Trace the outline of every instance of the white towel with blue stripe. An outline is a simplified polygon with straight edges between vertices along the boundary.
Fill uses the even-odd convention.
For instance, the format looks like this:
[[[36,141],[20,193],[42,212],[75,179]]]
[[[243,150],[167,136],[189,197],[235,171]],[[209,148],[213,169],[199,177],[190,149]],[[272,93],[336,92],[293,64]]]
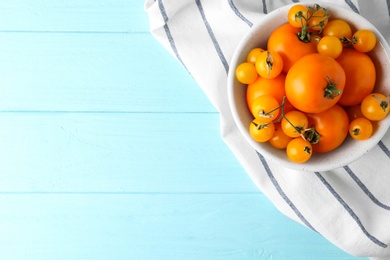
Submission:
[[[354,256],[371,257],[375,259],[390,259],[390,132],[382,139],[374,149],[356,162],[335,170],[324,172],[296,172],[269,161],[255,151],[243,138],[233,120],[228,104],[226,88],[230,60],[239,41],[248,30],[265,15],[275,9],[299,1],[295,0],[179,0],[145,0],[145,10],[149,15],[151,33],[188,71],[200,86],[220,114],[222,138],[234,153],[257,186],[283,214],[319,233],[341,249]],[[362,15],[374,24],[390,43],[390,0],[334,0],[329,2],[345,6]],[[311,0],[304,2],[317,3]]]

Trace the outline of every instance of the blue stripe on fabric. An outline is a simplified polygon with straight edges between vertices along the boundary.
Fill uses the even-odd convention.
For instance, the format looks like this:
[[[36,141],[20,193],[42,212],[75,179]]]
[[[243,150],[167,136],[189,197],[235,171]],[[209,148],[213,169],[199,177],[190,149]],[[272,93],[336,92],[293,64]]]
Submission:
[[[241,14],[235,5],[234,6],[233,0],[228,0],[228,2],[231,8],[238,17],[243,21],[250,27],[254,26],[253,25],[253,23],[251,22],[245,17]]]
[[[209,23],[207,19],[202,5],[200,1],[201,0],[196,0],[196,3],[200,13],[203,21],[207,29],[209,35],[212,41],[220,59],[226,71],[227,74],[229,70],[229,66],[228,63],[225,58],[217,40]]]
[[[293,203],[284,192],[277,181],[267,163],[265,159],[261,154],[257,152],[257,154],[266,171],[269,178],[279,194],[290,207],[302,222],[308,227],[314,231],[317,232],[312,226],[301,213]]]
[[[315,172],[315,174],[321,181],[325,186],[331,193],[339,202],[350,215],[355,221],[358,225],[364,234],[374,243],[381,247],[385,248],[388,246],[387,245],[376,238],[369,233],[364,226],[357,215],[340,196],[319,172]]]
[[[262,0],[263,8],[263,13],[266,14],[268,13],[267,9],[267,5],[266,0]]]
[[[386,155],[390,158],[390,151],[382,141],[379,141],[378,146],[379,144],[379,146]]]
[[[370,191],[364,184],[353,172],[348,166],[344,166],[343,168],[358,185],[363,191],[375,204],[384,209],[389,210],[390,210],[390,206],[384,204],[379,201]]]
[[[292,2],[297,3],[301,2],[298,0],[292,0]]]
[[[164,6],[162,2],[162,0],[158,0],[158,4],[160,11],[165,23],[163,27],[165,31],[167,38],[174,53],[176,57],[179,61],[185,68],[188,71],[178,52],[175,42],[173,38],[170,30],[167,23],[168,23],[169,18],[168,17]]]
[[[359,14],[359,10],[358,9],[351,0],[345,0],[345,1],[351,9],[355,12]]]
[[[388,13],[390,17],[390,0],[386,0],[387,5],[388,9]]]

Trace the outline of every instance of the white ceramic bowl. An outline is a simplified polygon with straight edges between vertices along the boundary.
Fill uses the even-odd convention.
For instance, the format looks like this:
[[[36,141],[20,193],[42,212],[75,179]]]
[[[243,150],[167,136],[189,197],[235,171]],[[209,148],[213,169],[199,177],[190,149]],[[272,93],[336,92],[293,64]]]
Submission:
[[[259,143],[253,140],[249,132],[249,126],[253,118],[247,107],[246,100],[246,86],[238,82],[235,77],[235,69],[240,63],[245,61],[246,57],[250,50],[256,47],[266,48],[267,44],[267,40],[272,31],[287,21],[287,15],[288,11],[292,5],[288,5],[275,10],[268,14],[258,23],[253,26],[247,34],[243,37],[233,55],[228,76],[228,93],[229,103],[234,120],[242,134],[250,144],[254,148],[266,158],[288,168],[303,171],[323,171],[330,170],[347,165],[356,160],[371,150],[382,138],[386,133],[390,124],[390,115],[378,122],[375,132],[370,139],[363,141],[358,141],[354,140],[348,136],[343,144],[338,148],[333,151],[323,154],[313,154],[312,158],[307,162],[302,164],[293,163],[287,158],[285,150],[279,150],[273,147],[268,143]],[[377,72],[377,79],[374,91],[381,92],[387,95],[390,95],[390,64],[389,60],[390,50],[388,43],[376,28],[368,21],[358,14],[341,6],[318,2],[319,5],[329,9],[331,15],[331,19],[339,18],[348,22],[354,31],[358,29],[370,29],[377,35],[378,42],[374,50],[369,53],[374,62]]]

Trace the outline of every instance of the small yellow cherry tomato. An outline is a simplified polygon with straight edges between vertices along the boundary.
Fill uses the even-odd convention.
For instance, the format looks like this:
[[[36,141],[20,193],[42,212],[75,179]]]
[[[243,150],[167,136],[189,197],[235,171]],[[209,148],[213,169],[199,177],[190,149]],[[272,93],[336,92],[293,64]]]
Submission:
[[[348,39],[351,39],[352,35],[352,30],[350,26],[346,21],[339,19],[334,19],[336,20],[331,20],[323,30],[322,36],[334,36],[340,39],[344,37]]]
[[[308,8],[305,6],[301,4],[296,4],[289,9],[288,16],[288,21],[290,24],[291,25],[296,28],[300,28],[304,25],[306,25],[306,22],[308,14]]]
[[[370,30],[359,30],[354,33],[354,34],[352,38],[352,47],[361,52],[368,52],[372,50],[375,47],[376,43],[376,37],[374,33]]]
[[[275,123],[275,130],[274,134],[270,140],[269,141],[270,144],[274,147],[278,149],[285,149],[290,141],[292,140],[292,138],[286,135],[283,131],[281,127],[280,123]]]
[[[338,37],[332,36],[326,36],[322,37],[317,46],[317,51],[321,54],[323,54],[331,57],[335,59],[341,55],[343,48],[343,46],[341,42]]]
[[[288,144],[286,150],[287,155],[289,159],[293,162],[299,163],[303,163],[307,161],[311,158],[313,152],[312,150],[312,146],[310,142],[300,137],[299,137],[292,139]]]
[[[255,141],[260,142],[266,142],[270,139],[271,139],[274,134],[275,130],[274,124],[270,123],[265,123],[267,124],[262,123],[258,118],[255,118],[250,124],[249,131],[251,136]]]
[[[269,95],[263,95],[258,97],[254,100],[254,101],[252,105],[252,112],[254,117],[259,119],[262,123],[268,123],[276,119],[279,114],[280,109],[279,106],[280,106],[278,102],[273,96]]]
[[[294,110],[285,114],[281,121],[281,126],[284,132],[287,136],[294,137],[298,137],[303,133],[306,128],[308,128],[308,119],[306,115],[302,112],[295,110]]]
[[[283,67],[283,61],[280,55],[280,54],[275,51],[272,51],[269,50],[262,52],[257,58],[255,65],[258,74],[262,77],[268,79],[274,78],[278,76],[282,71]]]
[[[372,93],[370,94],[364,98],[361,104],[361,111],[364,117],[372,121],[377,121],[381,120],[387,116],[389,112],[390,107],[389,106],[390,100],[390,96],[386,96],[380,93]]]
[[[363,117],[359,117],[351,121],[349,128],[349,133],[352,138],[356,140],[365,140],[371,137],[373,132],[373,125],[370,120],[367,119]]]
[[[264,52],[264,49],[260,48],[255,48],[253,49],[249,52],[247,56],[247,60],[245,61],[255,64],[258,56],[259,56],[260,53]]]
[[[255,67],[253,63],[245,62],[244,62],[237,66],[237,67],[235,72],[237,80],[242,83],[245,84],[249,84],[255,81],[258,76],[258,74]]]

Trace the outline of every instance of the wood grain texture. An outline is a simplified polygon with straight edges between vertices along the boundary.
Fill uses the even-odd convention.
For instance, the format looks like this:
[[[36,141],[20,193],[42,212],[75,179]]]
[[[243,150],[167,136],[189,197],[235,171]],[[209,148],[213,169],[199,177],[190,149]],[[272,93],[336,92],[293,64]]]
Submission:
[[[0,234],[0,259],[244,259],[281,260],[290,259],[349,260],[356,259],[330,244],[326,239],[282,215],[254,185],[222,140],[219,131],[219,115],[189,74],[149,33],[148,20],[141,0],[14,0],[0,2]]]

